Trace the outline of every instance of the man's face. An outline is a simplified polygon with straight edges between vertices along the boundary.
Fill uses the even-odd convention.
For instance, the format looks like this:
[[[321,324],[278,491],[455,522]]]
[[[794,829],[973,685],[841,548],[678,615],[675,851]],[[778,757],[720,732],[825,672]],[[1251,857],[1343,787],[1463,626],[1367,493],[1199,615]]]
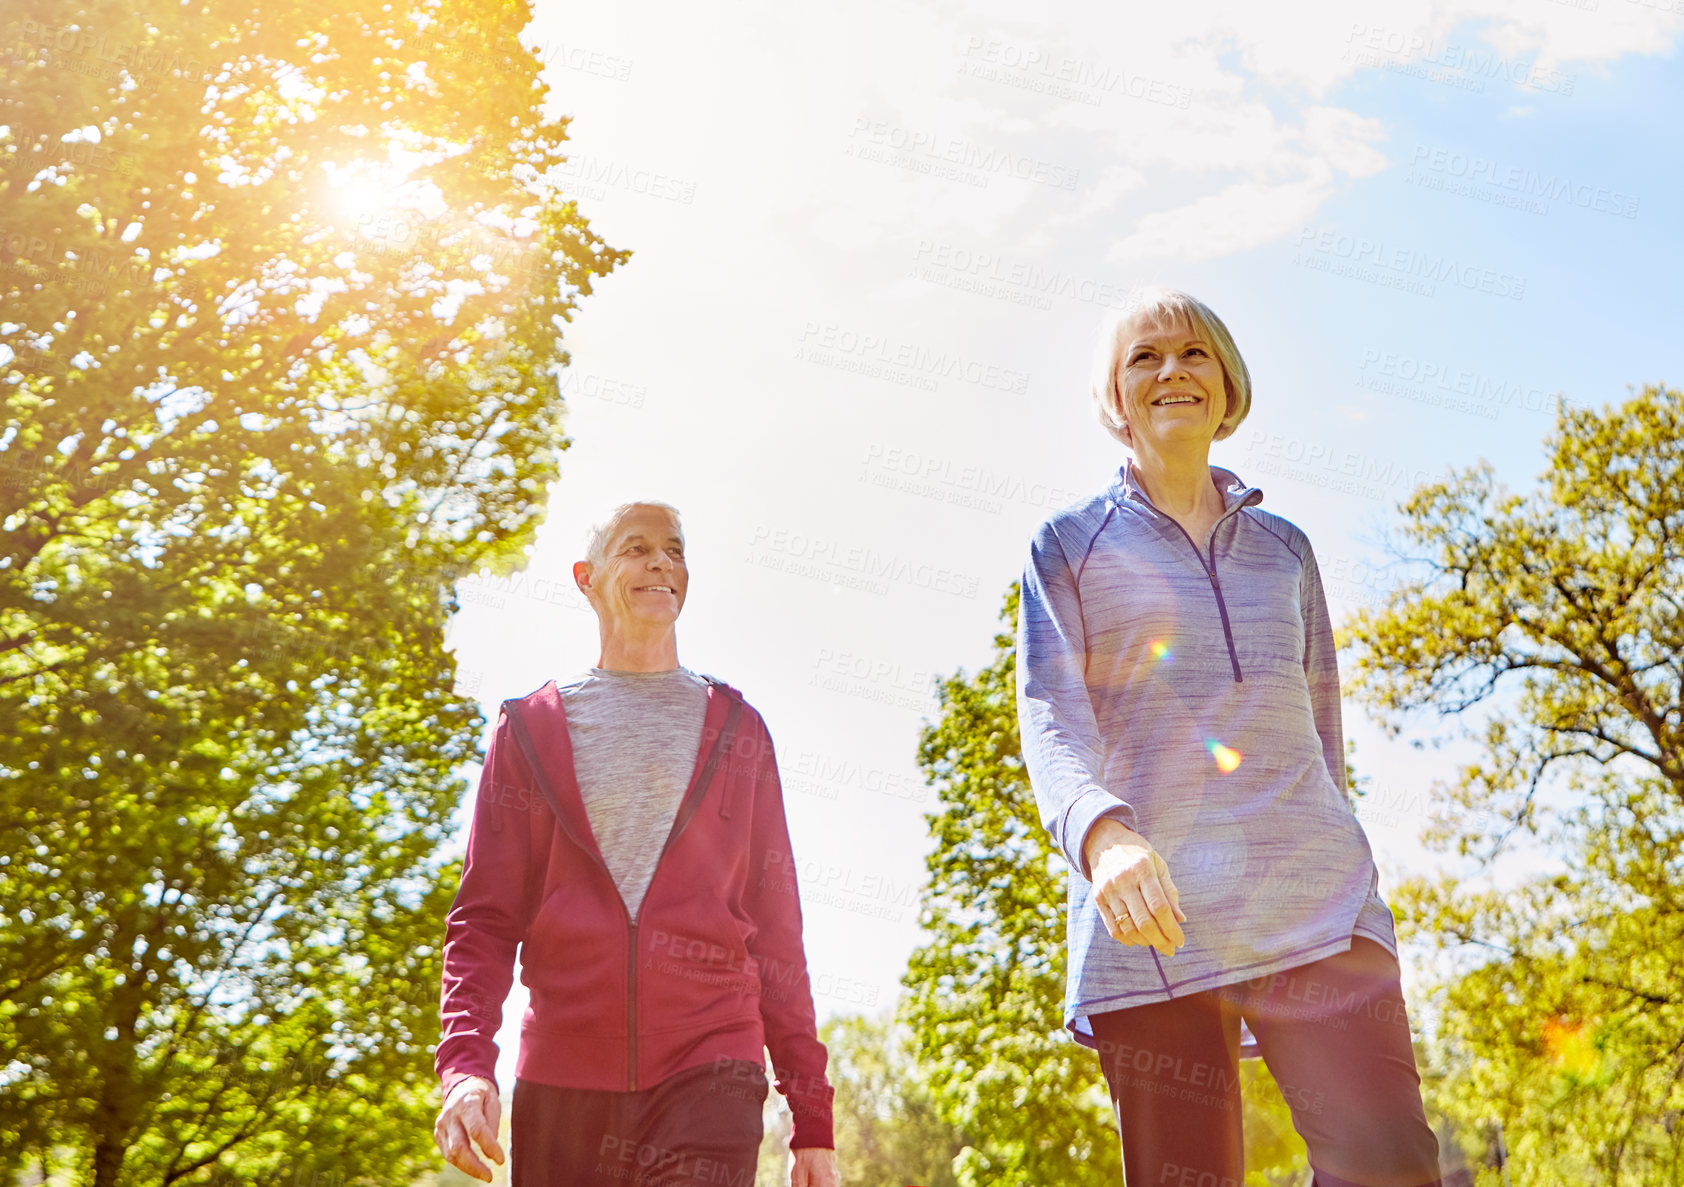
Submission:
[[[688,578],[682,537],[670,514],[658,508],[638,506],[622,518],[607,543],[605,559],[599,566],[584,561],[581,585],[598,614],[608,623],[625,627],[671,624],[678,617],[686,595]]]

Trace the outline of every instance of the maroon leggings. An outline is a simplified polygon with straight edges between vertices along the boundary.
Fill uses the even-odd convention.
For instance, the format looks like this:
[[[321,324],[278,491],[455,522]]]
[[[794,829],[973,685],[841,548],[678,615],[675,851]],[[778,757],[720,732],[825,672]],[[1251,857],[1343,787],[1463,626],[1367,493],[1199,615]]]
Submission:
[[[1317,1187],[1435,1187],[1439,1182],[1437,1139],[1425,1121],[1397,963],[1381,945],[1357,936],[1348,952],[1264,977],[1177,999],[1089,1016],[1119,1125],[1126,1187],[1244,1187],[1238,1024],[1243,1015],[1306,1143]]]

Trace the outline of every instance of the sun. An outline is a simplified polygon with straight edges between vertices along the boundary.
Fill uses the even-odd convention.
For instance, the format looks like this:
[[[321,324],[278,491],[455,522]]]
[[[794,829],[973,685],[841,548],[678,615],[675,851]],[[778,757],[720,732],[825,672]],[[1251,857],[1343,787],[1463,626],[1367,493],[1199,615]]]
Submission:
[[[331,163],[324,164],[329,208],[334,212],[336,219],[358,227],[368,224],[393,207],[396,190],[401,182],[389,165],[356,162],[346,166],[337,166]]]

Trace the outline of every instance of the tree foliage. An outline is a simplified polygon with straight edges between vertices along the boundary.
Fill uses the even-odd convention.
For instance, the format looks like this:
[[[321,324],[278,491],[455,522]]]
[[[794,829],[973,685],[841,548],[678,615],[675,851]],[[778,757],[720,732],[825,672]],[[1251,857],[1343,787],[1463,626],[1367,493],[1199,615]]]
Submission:
[[[1346,626],[1354,690],[1395,733],[1425,711],[1458,721],[1479,708],[1478,753],[1441,791],[1451,810],[1429,837],[1484,878],[1416,880],[1393,897],[1405,937],[1438,948],[1464,966],[1445,988],[1439,1054],[1448,1073],[1438,1103],[1471,1134],[1499,1129],[1510,1152],[1512,1182],[1639,1184],[1684,1180],[1684,798],[1684,392],[1651,385],[1611,408],[1561,408],[1546,444],[1548,466],[1534,492],[1502,491],[1485,463],[1418,490],[1407,500],[1399,553],[1415,567],[1382,607],[1361,612]]]
[[[1062,1026],[1066,944],[1066,863],[1042,827],[1021,756],[1015,701],[1015,626],[1020,592],[1015,584],[1006,597],[992,662],[970,677],[961,671],[941,684],[941,717],[921,734],[919,765],[940,797],[941,809],[927,815],[934,844],[926,862],[929,878],[922,895],[921,923],[931,939],[911,957],[902,1009],[937,1108],[966,1141],[955,1168],[960,1185],[1112,1185],[1120,1173],[1120,1151],[1098,1055],[1074,1042]],[[1265,1067],[1251,1060],[1241,1065],[1249,1187],[1298,1182],[1305,1167],[1303,1143],[1292,1130],[1286,1106]]]
[[[939,1117],[912,1051],[910,1033],[890,1016],[844,1015],[824,1023],[819,1033],[830,1054],[829,1075],[836,1088],[835,1133],[837,1156],[847,1182],[855,1187],[901,1187],[912,1182],[927,1187],[956,1187],[952,1163],[964,1144],[958,1134]]]
[[[554,372],[567,361],[559,335],[578,298],[618,262],[546,177],[562,153],[566,121],[544,118],[538,58],[516,42],[529,10],[517,0],[355,6],[206,0],[186,6],[17,0],[5,10],[0,160],[0,687],[0,1173],[59,1168],[90,1184],[401,1179],[429,1146],[440,939],[454,876],[437,858],[482,721],[441,644],[458,572],[518,566],[564,446]]]

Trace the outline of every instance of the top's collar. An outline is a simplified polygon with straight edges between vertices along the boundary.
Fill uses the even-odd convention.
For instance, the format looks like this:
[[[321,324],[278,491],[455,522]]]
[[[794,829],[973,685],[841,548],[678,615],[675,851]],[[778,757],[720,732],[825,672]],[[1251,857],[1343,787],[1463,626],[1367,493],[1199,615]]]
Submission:
[[[1247,486],[1233,471],[1210,464],[1209,470],[1213,480],[1225,503],[1224,518],[1241,507],[1255,505],[1262,501],[1263,493],[1260,488]],[[1131,456],[1126,456],[1114,482],[1107,493],[1112,502],[1120,508],[1124,499],[1134,499],[1158,512],[1140,482],[1138,471]]]

